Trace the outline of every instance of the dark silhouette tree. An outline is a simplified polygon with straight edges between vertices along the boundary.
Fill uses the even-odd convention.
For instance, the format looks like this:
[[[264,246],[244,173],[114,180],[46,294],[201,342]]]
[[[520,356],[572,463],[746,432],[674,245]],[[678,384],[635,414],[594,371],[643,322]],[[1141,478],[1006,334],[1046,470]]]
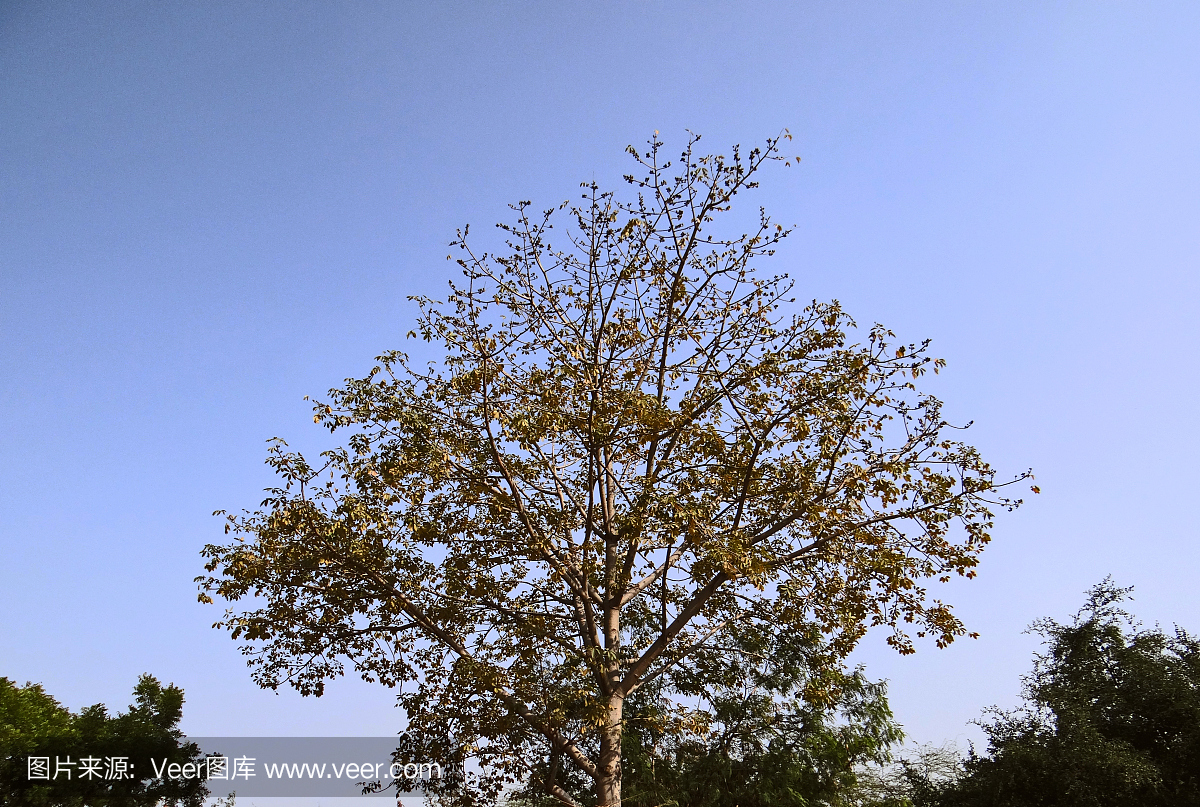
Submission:
[[[1117,588],[1109,578],[1091,589],[1086,603],[1069,624],[1045,618],[1032,626],[1047,639],[1048,651],[1036,657],[1033,671],[1025,681],[1025,707],[1011,712],[996,711],[983,725],[990,743],[986,753],[969,755],[960,778],[936,784],[917,782],[918,804],[948,807],[1050,807],[1104,807],[1122,805],[1146,807],[1186,807],[1200,804],[1200,642],[1183,630],[1144,629],[1120,606],[1132,589]]]

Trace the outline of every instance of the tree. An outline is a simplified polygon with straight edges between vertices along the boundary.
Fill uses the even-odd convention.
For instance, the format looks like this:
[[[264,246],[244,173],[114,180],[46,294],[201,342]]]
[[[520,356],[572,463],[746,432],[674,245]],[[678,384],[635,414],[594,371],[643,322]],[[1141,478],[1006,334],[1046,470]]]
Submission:
[[[885,684],[869,682],[861,671],[822,675],[825,680],[818,683],[807,676],[812,667],[804,661],[807,642],[793,637],[774,637],[765,643],[768,655],[733,660],[733,668],[749,660],[750,664],[701,696],[701,726],[687,733],[657,730],[651,709],[644,707],[637,696],[627,722],[623,777],[624,802],[632,807],[773,807],[851,804],[857,790],[859,768],[867,763],[882,764],[889,759],[889,748],[903,737],[887,704]],[[668,699],[659,695],[657,712],[669,708]]]
[[[971,753],[965,761],[962,776],[925,790],[918,804],[972,807],[1039,805],[1098,807],[1135,804],[1147,807],[1200,805],[1200,643],[1180,628],[1170,635],[1159,629],[1142,629],[1120,605],[1133,589],[1118,588],[1108,579],[1089,590],[1087,602],[1068,625],[1044,618],[1032,626],[1047,639],[1048,651],[1036,657],[1033,670],[1025,682],[1025,707],[1011,712],[996,711],[983,726],[990,742],[986,755]]]
[[[931,744],[919,745],[896,760],[888,759],[882,764],[876,760],[869,760],[855,771],[856,776],[853,797],[850,803],[864,807],[914,807],[934,803],[937,795],[962,776],[963,768],[962,754],[954,742],[939,746]]]
[[[546,789],[564,804],[620,805],[626,701],[649,687],[682,697],[733,628],[825,633],[829,663],[846,656],[870,625],[887,626],[900,653],[914,650],[906,626],[944,646],[966,631],[947,605],[930,597],[923,581],[972,574],[991,530],[993,506],[1015,507],[976,450],[950,438],[939,400],[916,390],[915,380],[942,366],[924,343],[892,345],[892,333],[876,325],[854,343],[855,324],[835,301],[796,308],[787,276],[759,278],[753,270],[789,234],[761,211],[749,234],[722,235],[715,226],[768,162],[781,161],[779,137],[746,154],[698,156],[692,137],[673,172],[656,138],[645,152],[629,149],[641,173],[626,201],[587,182],[580,201],[535,215],[530,202],[517,204],[500,253],[476,252],[464,228],[455,242],[463,276],[443,302],[419,296],[416,335],[445,354],[428,366],[392,350],[364,378],[350,379],[314,407],[314,420],[348,439],[313,463],[275,441],[267,460],[282,479],[257,511],[227,516],[234,543],[205,547],[208,575],[197,578],[203,601],[215,594],[234,604],[219,624],[241,640],[259,684],[315,694],[349,662],[364,678],[399,687],[408,722],[402,748],[444,760],[474,759],[495,777],[471,792],[480,799],[537,773],[528,760],[551,759]],[[552,245],[553,225],[565,211],[568,227]]]
[[[135,701],[126,712],[112,717],[101,703],[73,714],[35,683],[19,687],[6,678],[0,678],[0,803],[17,807],[150,807],[165,804],[199,807],[207,793],[200,779],[155,778],[151,758],[161,766],[199,762],[199,747],[185,742],[177,726],[182,714],[183,691],[173,685],[164,687],[151,675],[142,675],[133,690]],[[44,782],[29,777],[28,757],[44,757],[50,760],[53,778]],[[130,767],[124,771],[99,769],[100,762],[115,758],[125,759]],[[78,765],[85,758],[96,760],[97,775],[81,774]],[[64,760],[64,775],[58,776],[57,761]]]

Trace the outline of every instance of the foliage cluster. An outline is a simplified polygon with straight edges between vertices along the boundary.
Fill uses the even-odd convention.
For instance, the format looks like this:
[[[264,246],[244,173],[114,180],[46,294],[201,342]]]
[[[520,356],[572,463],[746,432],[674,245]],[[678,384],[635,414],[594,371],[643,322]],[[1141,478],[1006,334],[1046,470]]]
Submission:
[[[633,807],[766,807],[770,805],[838,805],[856,803],[861,768],[868,764],[881,765],[889,759],[889,749],[903,737],[887,704],[885,684],[868,681],[861,670],[832,670],[824,658],[819,631],[787,634],[761,628],[732,631],[729,648],[709,660],[723,669],[699,676],[690,692],[696,703],[682,711],[671,694],[652,687],[640,690],[627,704],[623,752],[623,804]],[[569,770],[556,769],[552,757],[511,801],[523,805],[548,807],[555,802],[545,793],[544,783],[564,776],[575,791],[586,790],[587,782]]]
[[[1136,804],[1142,807],[1183,807],[1200,804],[1200,642],[1183,630],[1144,629],[1120,606],[1132,589],[1118,588],[1108,579],[1092,589],[1084,606],[1068,624],[1045,618],[1031,628],[1045,636],[1047,651],[1037,656],[1032,671],[1025,680],[1023,708],[1010,712],[996,711],[982,725],[989,739],[986,753],[970,752],[958,776],[933,780],[911,765],[905,772],[917,807],[1113,807]]]
[[[44,691],[40,683],[21,686],[0,676],[0,804],[24,807],[148,807],[163,804],[198,807],[207,795],[199,779],[177,780],[153,778],[150,759],[182,764],[199,759],[199,748],[185,742],[177,726],[182,715],[183,691],[174,685],[164,686],[151,675],[142,675],[133,691],[134,701],[128,711],[112,716],[101,703],[72,713]],[[82,758],[127,757],[132,767],[130,779],[82,778],[76,768],[69,779],[64,775],[46,782],[28,778],[27,757],[50,757],[53,776],[57,759],[78,761]]]

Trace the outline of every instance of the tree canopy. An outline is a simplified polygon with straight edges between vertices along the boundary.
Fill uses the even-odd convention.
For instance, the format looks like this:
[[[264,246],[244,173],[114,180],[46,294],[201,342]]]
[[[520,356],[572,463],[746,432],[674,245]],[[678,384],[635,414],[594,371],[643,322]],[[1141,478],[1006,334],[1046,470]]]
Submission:
[[[163,767],[171,763],[197,763],[200,749],[186,742],[177,726],[182,715],[183,691],[174,685],[164,686],[151,675],[142,675],[134,689],[134,702],[127,711],[114,716],[100,703],[72,714],[37,684],[18,685],[0,676],[0,803],[16,807],[149,807],[164,804],[200,807],[207,793],[200,778],[173,779],[153,776],[152,757]],[[31,778],[30,756],[47,759],[46,778]],[[92,760],[91,771],[81,766],[83,760]]]
[[[944,807],[1005,807],[1051,805],[1058,807],[1100,807],[1135,804],[1143,807],[1200,805],[1200,642],[1183,630],[1143,629],[1121,606],[1131,592],[1107,580],[1090,589],[1086,603],[1068,624],[1045,618],[1032,627],[1046,638],[1047,651],[1035,657],[1034,668],[1025,681],[1023,708],[1010,712],[996,711],[983,725],[990,744],[985,754],[970,753],[964,764],[962,775],[937,784],[919,783],[917,804]]]
[[[216,594],[232,604],[219,624],[241,641],[259,684],[315,694],[348,663],[364,678],[401,688],[406,752],[450,763],[470,759],[487,773],[460,797],[491,799],[512,782],[534,782],[563,804],[620,805],[627,704],[651,690],[674,705],[663,725],[686,733],[708,720],[688,704],[721,678],[721,659],[736,651],[737,631],[819,636],[821,664],[834,669],[870,626],[883,626],[899,652],[912,652],[916,636],[944,645],[967,632],[950,607],[930,594],[927,581],[972,574],[992,529],[994,508],[1020,504],[1002,495],[994,470],[943,419],[940,402],[915,384],[942,366],[925,343],[902,343],[880,325],[860,331],[836,301],[796,304],[788,276],[755,273],[789,233],[760,209],[748,233],[722,228],[737,197],[756,186],[760,169],[778,160],[786,134],[748,152],[702,156],[693,137],[675,163],[665,160],[660,140],[629,151],[637,166],[622,196],[585,182],[580,198],[541,213],[521,201],[495,252],[479,251],[464,229],[453,243],[462,274],[442,300],[419,296],[414,336],[433,346],[437,360],[426,363],[394,350],[314,406],[314,420],[346,439],[313,462],[276,440],[267,459],[282,480],[257,510],[227,516],[232,543],[205,547],[208,574],[198,578],[203,601]]]

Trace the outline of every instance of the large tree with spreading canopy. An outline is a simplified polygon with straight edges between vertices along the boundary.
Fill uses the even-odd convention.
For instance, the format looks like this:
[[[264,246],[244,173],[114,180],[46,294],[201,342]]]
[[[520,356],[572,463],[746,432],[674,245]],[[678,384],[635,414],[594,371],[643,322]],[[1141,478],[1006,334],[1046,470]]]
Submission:
[[[937,400],[916,387],[924,373],[941,368],[924,343],[898,343],[883,326],[860,330],[837,302],[794,303],[792,280],[755,273],[789,233],[761,211],[745,235],[723,231],[734,203],[781,154],[786,134],[750,151],[702,157],[693,136],[677,161],[665,161],[659,139],[629,152],[638,165],[623,196],[586,182],[580,199],[541,213],[522,201],[497,250],[478,252],[465,229],[454,242],[462,274],[442,301],[419,296],[415,336],[435,346],[437,361],[421,363],[396,350],[315,405],[315,420],[346,439],[313,462],[275,442],[268,459],[282,480],[258,510],[227,517],[233,543],[207,546],[201,598],[218,595],[233,604],[220,624],[244,644],[259,684],[316,694],[349,663],[362,677],[400,688],[408,719],[402,751],[450,761],[470,759],[488,776],[441,784],[446,798],[486,800],[510,780],[527,780],[564,804],[620,805],[626,704],[652,691],[658,729],[703,734],[707,720],[694,697],[729,676],[723,657],[770,645],[769,635],[811,636],[813,667],[834,670],[870,626],[884,626],[897,650],[912,653],[914,634],[945,645],[966,632],[949,607],[928,593],[927,581],[972,574],[991,531],[994,508],[1016,506],[999,481],[975,449],[955,439]],[[811,675],[806,696],[817,698],[833,678]]]

